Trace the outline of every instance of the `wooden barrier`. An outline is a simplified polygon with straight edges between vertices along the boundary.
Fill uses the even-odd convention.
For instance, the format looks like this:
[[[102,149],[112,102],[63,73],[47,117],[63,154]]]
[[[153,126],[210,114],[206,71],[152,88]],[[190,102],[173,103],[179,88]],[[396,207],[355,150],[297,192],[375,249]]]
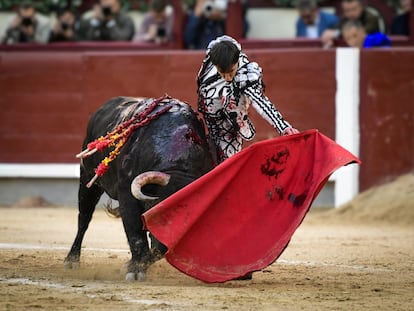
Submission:
[[[391,180],[400,175],[414,170],[414,49],[400,49],[365,50],[361,53],[360,94],[360,157],[363,164],[360,169],[360,189],[364,190],[375,184],[380,184]]]
[[[158,97],[165,93],[188,102],[195,107],[197,95],[195,78],[204,55],[204,51],[183,51],[179,50],[159,51],[89,51],[78,50],[42,51],[0,51],[0,142],[1,148],[0,163],[78,163],[74,156],[81,148],[87,122],[91,114],[109,98],[120,95]],[[360,177],[362,190],[413,169],[413,159],[414,141],[412,137],[413,129],[414,67],[414,49],[393,49],[365,51],[361,52],[361,158],[363,162]],[[257,61],[263,68],[267,95],[283,114],[288,121],[301,130],[316,128],[333,139],[335,135],[335,50],[312,49],[259,49],[245,50],[252,61]],[[251,109],[251,116],[257,129],[256,141],[274,136],[276,131]]]
[[[92,112],[111,97],[120,95],[157,97],[166,93],[191,103],[195,108],[196,98],[196,74],[203,58],[203,52],[169,51],[153,52],[45,52],[17,52],[0,54],[1,63],[0,76],[1,82],[0,91],[2,95],[0,99],[2,110],[0,127],[1,133],[0,144],[5,147],[0,155],[0,162],[46,163],[51,162],[77,162],[73,155],[80,149],[87,121]],[[263,66],[268,95],[283,113],[287,119],[300,129],[319,128],[332,137],[334,133],[334,98],[335,92],[334,69],[334,52],[298,51],[276,53],[272,51],[251,51],[251,59],[257,61]],[[275,134],[273,128],[252,112],[258,131],[257,139],[267,138]],[[322,70],[324,79],[313,79]]]

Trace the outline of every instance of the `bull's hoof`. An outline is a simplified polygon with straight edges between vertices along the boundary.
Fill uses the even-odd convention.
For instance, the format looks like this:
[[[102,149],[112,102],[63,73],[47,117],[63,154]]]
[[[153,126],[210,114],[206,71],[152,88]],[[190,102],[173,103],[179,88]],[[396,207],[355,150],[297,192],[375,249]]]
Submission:
[[[75,261],[65,260],[64,263],[64,269],[68,270],[69,269],[79,269],[80,265],[79,261]]]
[[[137,281],[141,282],[145,281],[146,277],[146,274],[143,272],[138,272],[137,277]]]
[[[69,253],[65,259],[64,262],[64,269],[78,269],[80,266],[80,255],[78,254],[71,254]]]
[[[164,254],[159,250],[155,248],[152,248],[151,251],[151,255],[152,255],[151,259],[151,263],[153,263],[160,260],[164,257]]]
[[[126,274],[125,280],[128,282],[134,282],[136,279],[136,274],[134,272],[130,272]]]
[[[136,273],[134,272],[130,272],[126,274],[125,280],[129,282],[132,282],[136,281],[141,282],[145,281],[146,277],[145,272],[140,272]]]

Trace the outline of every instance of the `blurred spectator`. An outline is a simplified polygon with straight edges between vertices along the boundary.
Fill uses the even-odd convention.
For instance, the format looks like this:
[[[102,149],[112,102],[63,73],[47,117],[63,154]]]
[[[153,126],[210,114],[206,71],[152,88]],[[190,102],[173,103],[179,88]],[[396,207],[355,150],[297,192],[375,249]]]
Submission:
[[[296,37],[319,38],[326,29],[335,29],[338,25],[339,19],[336,15],[325,12],[319,9],[318,5],[316,0],[300,0],[297,5],[297,8],[299,13],[299,17],[296,24]]]
[[[145,15],[143,20],[139,28],[135,37],[134,36],[134,41],[149,41],[159,43],[165,42],[173,40],[173,35],[174,17],[173,10],[172,6],[168,5],[168,0],[151,0],[150,5],[150,11]]]
[[[79,23],[76,18],[73,12],[68,8],[64,8],[57,11],[57,19],[52,31],[50,35],[49,42],[56,42],[73,41],[77,41],[77,35],[76,33],[79,28]]]
[[[135,31],[134,23],[131,17],[126,13],[121,10],[121,5],[120,0],[100,0],[99,4],[96,4],[93,9],[93,15],[89,18],[81,20],[78,35],[80,40],[99,41],[129,41],[133,38]]]
[[[3,42],[8,44],[29,42],[40,43],[47,43],[50,35],[51,28],[49,19],[37,12],[31,1],[23,1],[19,6],[16,15],[7,29]]]
[[[358,20],[349,20],[343,25],[341,30],[343,38],[349,47],[355,47],[359,48],[382,47],[389,47],[391,44],[390,39],[384,34],[380,32],[375,32],[368,35],[362,23]]]
[[[409,22],[410,18],[410,14],[412,2],[411,0],[400,0],[401,13],[395,16],[392,21],[391,26],[390,33],[393,35],[404,35],[409,36],[410,32]]]
[[[227,0],[197,0],[193,11],[189,14],[187,23],[184,30],[184,42],[187,48],[192,49],[206,49],[209,43],[214,39],[224,34],[225,32],[225,22],[227,11]]]
[[[354,21],[358,20],[362,25],[367,33],[370,34],[375,33],[380,31],[380,22],[378,17],[372,13],[362,4],[361,0],[342,0],[341,3],[343,15],[340,20],[339,29],[335,30],[325,30],[321,36],[324,46],[333,46],[333,40],[340,37],[340,31],[345,23],[349,21]]]

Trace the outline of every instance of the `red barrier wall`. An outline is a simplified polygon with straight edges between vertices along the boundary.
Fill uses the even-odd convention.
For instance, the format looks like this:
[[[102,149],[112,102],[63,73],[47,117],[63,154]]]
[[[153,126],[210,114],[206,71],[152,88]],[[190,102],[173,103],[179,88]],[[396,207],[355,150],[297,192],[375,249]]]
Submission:
[[[76,163],[75,154],[80,150],[87,122],[92,112],[111,97],[120,95],[157,97],[166,93],[191,103],[195,108],[196,98],[196,88],[195,77],[205,53],[198,51],[109,51],[105,52],[67,51],[20,51],[0,51],[0,147],[0,163]],[[380,50],[361,51],[361,99],[360,103],[361,135],[361,190],[412,170],[414,166],[413,110],[414,86],[414,49],[388,49]],[[301,130],[315,128],[334,139],[335,125],[335,50],[254,49],[246,51],[252,61],[257,61],[263,68],[267,95],[293,125]],[[258,131],[256,141],[275,136],[275,131],[251,107],[251,116]]]
[[[360,61],[361,65],[360,108],[360,124],[361,138],[360,157],[363,163],[360,168],[360,189],[364,190],[373,185],[386,182],[400,175],[414,170],[414,49],[382,49],[378,50],[362,50]]]
[[[0,162],[7,163],[76,163],[74,156],[80,149],[89,115],[109,98],[120,95],[158,97],[166,93],[195,105],[196,101],[196,86],[195,77],[204,56],[204,52],[177,51],[127,52],[45,52],[0,52],[0,104],[2,108],[0,120],[0,144],[2,148],[0,155]],[[264,69],[264,78],[267,85],[267,94],[292,124],[301,129],[317,128],[333,138],[334,132],[334,102],[335,90],[334,67],[334,52],[261,50],[249,52],[251,59],[259,62]],[[258,129],[257,140],[275,135],[273,128],[256,115],[252,107],[252,117]]]

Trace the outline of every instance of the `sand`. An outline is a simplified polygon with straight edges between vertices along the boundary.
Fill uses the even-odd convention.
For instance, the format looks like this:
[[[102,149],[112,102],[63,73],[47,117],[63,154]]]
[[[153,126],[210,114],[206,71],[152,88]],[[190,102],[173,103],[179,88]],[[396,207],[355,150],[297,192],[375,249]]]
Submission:
[[[37,208],[35,200],[31,201],[27,199],[14,207],[0,207],[0,310],[190,310],[194,311],[211,310],[414,310],[414,174],[407,174],[391,183],[370,189],[339,209],[312,210],[295,233],[289,246],[277,261],[265,269],[254,274],[252,281],[233,281],[220,284],[207,284],[184,275],[162,259],[149,269],[146,282],[126,282],[121,271],[129,256],[125,235],[120,220],[108,217],[102,209],[97,209],[84,242],[80,270],[63,270],[63,260],[75,236],[77,211],[73,208],[48,206],[42,199]]]

